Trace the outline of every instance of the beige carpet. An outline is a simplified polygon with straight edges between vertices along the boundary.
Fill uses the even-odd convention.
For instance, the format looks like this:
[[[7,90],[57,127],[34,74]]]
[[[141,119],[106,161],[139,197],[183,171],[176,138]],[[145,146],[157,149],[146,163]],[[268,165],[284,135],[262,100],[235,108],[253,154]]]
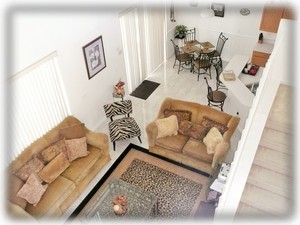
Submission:
[[[79,217],[84,214],[85,209],[89,207],[98,196],[110,180],[112,178],[121,178],[122,175],[130,165],[134,159],[138,159],[150,164],[158,167],[166,171],[173,173],[190,180],[198,184],[202,185],[201,190],[199,195],[196,199],[189,216],[192,217],[196,211],[201,201],[205,200],[206,196],[205,196],[207,188],[208,178],[204,176],[190,170],[174,164],[145,153],[139,150],[131,149],[124,158],[113,171],[110,175],[104,182],[95,194],[82,209],[78,216]]]

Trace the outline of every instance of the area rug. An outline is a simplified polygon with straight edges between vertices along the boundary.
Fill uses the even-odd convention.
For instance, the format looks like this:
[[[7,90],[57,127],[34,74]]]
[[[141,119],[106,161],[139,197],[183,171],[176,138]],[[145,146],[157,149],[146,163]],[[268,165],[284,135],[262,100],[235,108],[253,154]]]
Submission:
[[[87,215],[89,208],[101,193],[104,188],[109,182],[111,178],[115,178],[120,179],[130,184],[152,193],[158,197],[157,209],[157,213],[149,215],[151,219],[171,219],[192,217],[196,211],[200,203],[205,197],[205,190],[207,187],[207,182],[208,178],[204,176],[194,169],[177,163],[173,161],[149,152],[148,150],[138,146],[130,144],[104,176],[100,180],[93,189],[72,214],[69,219],[80,219]]]
[[[147,80],[144,80],[130,95],[141,99],[146,100],[155,90],[160,84],[159,83]]]

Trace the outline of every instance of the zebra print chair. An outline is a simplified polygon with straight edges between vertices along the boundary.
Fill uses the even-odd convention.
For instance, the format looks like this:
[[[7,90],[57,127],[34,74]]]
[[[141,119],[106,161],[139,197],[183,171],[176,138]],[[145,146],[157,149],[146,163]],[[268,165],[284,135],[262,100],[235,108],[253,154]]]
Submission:
[[[109,127],[110,139],[113,144],[114,151],[115,149],[115,142],[118,141],[136,137],[138,137],[138,138],[141,144],[142,142],[140,136],[141,136],[141,132],[139,127],[134,118],[130,117],[130,113],[132,113],[132,104],[131,100],[121,100],[123,101],[112,102],[114,103],[104,105],[104,110],[107,118],[110,118],[111,120],[108,125]],[[114,119],[115,116],[119,116],[117,117],[119,118]],[[118,117],[122,116],[121,118]]]

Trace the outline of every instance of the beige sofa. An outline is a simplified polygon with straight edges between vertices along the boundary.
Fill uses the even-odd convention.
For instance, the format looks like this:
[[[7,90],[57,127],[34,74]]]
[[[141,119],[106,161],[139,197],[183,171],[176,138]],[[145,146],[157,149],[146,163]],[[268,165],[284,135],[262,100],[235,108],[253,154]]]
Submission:
[[[108,136],[103,133],[92,132],[88,129],[76,118],[72,116],[68,116],[59,124],[40,138],[34,142],[21,153],[10,165],[8,169],[8,206],[7,204],[8,214],[12,217],[16,217],[25,218],[32,217],[36,219],[41,218],[56,218],[62,215],[68,208],[79,196],[95,176],[110,160],[108,140]],[[29,203],[24,199],[16,195],[23,186],[25,182],[20,175],[21,168],[28,168],[23,165],[29,165],[30,160],[35,159],[40,162],[42,152],[43,160],[51,159],[49,162],[44,162],[45,165],[41,171],[34,171],[41,177],[51,176],[47,179],[55,179],[48,182],[43,181],[42,185],[48,185],[39,202],[35,206]],[[80,137],[80,133],[84,135],[80,140],[85,140],[85,151],[87,155],[76,158],[73,156],[73,162],[68,160],[63,163],[54,164],[54,159],[57,159],[58,154],[52,159],[54,153],[58,148],[49,148],[49,146],[54,146],[64,137],[64,141],[68,139],[72,141]],[[41,173],[52,161],[52,168]],[[27,173],[22,170],[23,176]],[[70,155],[68,152],[68,157],[70,160]],[[43,151],[46,149],[50,151]],[[65,154],[59,154],[60,156]]]
[[[168,98],[166,98],[162,103],[156,120],[147,125],[146,129],[149,145],[149,151],[173,160],[202,171],[210,175],[214,167],[219,162],[225,157],[228,151],[231,137],[233,134],[239,122],[239,118],[201,104],[179,100]],[[208,118],[215,122],[218,125],[224,125],[226,129],[222,136],[223,138],[223,143],[227,144],[226,148],[219,147],[215,149],[213,154],[208,154],[206,144],[202,141],[193,137],[185,135],[181,133],[164,137],[157,138],[158,132],[158,127],[155,121],[166,117],[165,113],[167,109],[169,111],[186,111],[191,113],[190,122],[199,125]],[[207,128],[206,132],[210,131]]]

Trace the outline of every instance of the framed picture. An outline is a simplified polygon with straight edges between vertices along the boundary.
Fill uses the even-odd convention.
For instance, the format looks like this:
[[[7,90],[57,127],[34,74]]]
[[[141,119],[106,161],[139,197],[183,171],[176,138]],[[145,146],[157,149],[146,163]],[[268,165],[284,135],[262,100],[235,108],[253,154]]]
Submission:
[[[83,51],[87,70],[88,76],[89,80],[90,79],[106,67],[106,63],[104,51],[103,44],[102,36],[100,36],[95,39],[84,46],[83,47]]]
[[[220,17],[224,17],[225,5],[225,4],[216,3],[212,3],[211,6],[211,8],[214,12],[215,16]]]

